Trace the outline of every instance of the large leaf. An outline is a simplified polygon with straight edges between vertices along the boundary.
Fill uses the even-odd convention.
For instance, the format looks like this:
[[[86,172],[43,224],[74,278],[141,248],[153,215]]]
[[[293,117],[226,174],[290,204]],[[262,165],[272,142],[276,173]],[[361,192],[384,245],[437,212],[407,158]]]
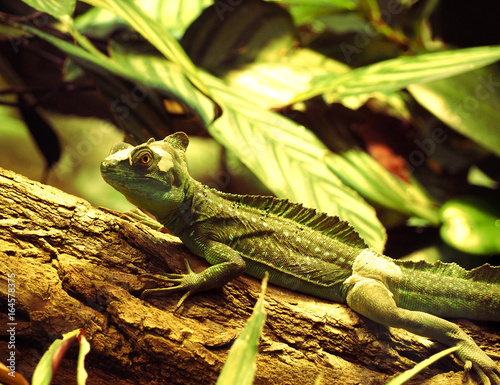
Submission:
[[[413,179],[410,184],[397,178],[381,166],[378,162],[365,152],[355,147],[355,143],[351,143],[352,150],[335,153],[330,153],[324,158],[328,168],[344,184],[350,187],[367,199],[378,204],[406,214],[426,219],[429,223],[439,223],[436,205]],[[319,73],[335,72],[340,75],[349,71],[348,67],[342,64],[306,49],[297,49],[282,57],[277,55],[276,62],[258,62],[247,66],[240,70],[235,70],[228,73],[224,79],[230,84],[232,90],[237,90],[259,105],[266,108],[287,105],[298,90],[305,90],[312,76]],[[321,130],[334,132],[337,128],[332,124],[331,120],[324,119],[317,125]],[[232,108],[235,104],[231,102],[228,108]],[[335,143],[328,144],[335,149]],[[401,95],[392,95],[396,97]]]
[[[378,204],[402,213],[422,218],[433,224],[439,224],[438,205],[430,199],[421,187],[413,180],[406,182],[394,176],[367,153],[358,149],[352,149],[339,154],[330,153],[325,159],[328,168],[344,183],[358,192],[365,198]]]
[[[76,4],[76,0],[59,0],[55,1],[41,0],[24,0],[22,1],[39,11],[47,13],[54,17],[58,19],[66,18],[72,15],[75,9]]]
[[[500,156],[500,94],[499,90],[500,82],[500,71],[495,67],[487,67],[438,81],[411,85],[407,88],[417,101],[445,123],[464,135],[472,139],[494,153]]]
[[[124,0],[86,0],[86,2],[97,7],[109,10],[127,22],[138,32],[171,61],[178,64],[186,77],[205,95],[209,95],[209,91],[203,83],[199,76],[199,71],[177,41],[160,22],[152,18],[141,8],[135,2]]]
[[[109,71],[114,74],[133,81],[164,92],[183,102],[191,109],[197,113],[203,123],[207,124],[213,120],[213,113],[210,102],[204,95],[197,91],[186,78],[182,70],[176,65],[168,61],[164,60],[160,63],[156,62],[139,61],[134,66],[124,65],[118,61],[103,55],[99,55],[67,42],[54,36],[28,26],[24,26],[23,28],[36,35],[46,40],[67,54],[80,65],[89,70],[95,71],[105,77]],[[149,66],[156,66],[154,69]],[[157,75],[150,75],[153,73]]]
[[[224,114],[208,128],[210,132],[220,143],[238,153],[240,158],[268,188],[278,195],[339,217],[353,225],[369,245],[382,250],[385,242],[385,231],[376,216],[374,209],[363,200],[357,193],[346,186],[328,169],[324,158],[328,151],[322,142],[310,131],[285,117],[261,108],[217,79],[207,75],[204,80],[224,110]]]
[[[302,101],[321,94],[330,94],[334,98],[341,98],[346,96],[370,93],[380,91],[395,91],[414,83],[420,83],[432,81],[449,77],[491,64],[500,59],[500,46],[480,47],[428,53],[412,56],[401,57],[380,62],[353,70],[345,74],[341,75],[334,73],[317,76],[311,81],[310,88],[295,96],[294,101]]]
[[[296,95],[306,91],[310,86],[311,81],[316,77],[333,73],[340,75],[350,71],[349,67],[343,64],[309,49],[299,48],[291,51],[286,55],[275,55],[274,60],[254,62],[240,69],[235,69],[227,73],[224,78],[231,87],[235,87],[255,102],[264,107],[269,108],[286,106],[292,103]]]
[[[180,38],[186,29],[197,16],[201,13],[203,9],[213,3],[213,0],[192,0],[188,2],[183,0],[143,0],[138,3],[150,17],[159,22],[176,38]],[[127,24],[124,20],[107,10],[100,8],[92,8],[82,15],[75,19],[75,25],[81,33],[88,34],[92,36],[105,37],[109,36],[113,31]]]
[[[339,217],[351,223],[368,244],[382,251],[385,241],[385,230],[378,220],[374,209],[352,190],[347,188],[327,167],[323,159],[327,149],[310,131],[278,114],[265,110],[246,98],[243,94],[235,91],[213,76],[199,72],[203,77],[202,81],[225,112],[214,124],[208,126],[210,133],[222,144],[239,155],[241,160],[276,194]],[[182,96],[184,88],[189,92],[193,92],[191,107],[202,116],[207,116],[207,105],[201,102],[197,104],[197,91],[183,80],[183,68],[162,58],[136,55],[118,55],[111,58],[90,53],[82,48],[30,27],[31,32],[36,34],[50,42],[74,58],[103,71],[107,70],[117,75]]]
[[[260,61],[270,58],[274,59],[279,53],[283,54],[290,50],[296,42],[297,33],[290,14],[282,7],[268,2],[257,0],[245,0],[236,7],[227,9],[223,12],[218,8],[222,5],[216,2],[213,6],[206,9],[191,25],[186,31],[181,41],[182,45],[193,62],[200,67],[215,75],[221,75],[228,71],[256,61]]]
[[[188,1],[182,0],[141,0],[140,5],[150,17],[158,21],[163,26],[169,30],[173,35],[180,38],[181,35],[185,30],[204,9],[213,3],[213,0],[192,0]]]
[[[305,5],[317,7],[331,7],[342,8],[352,10],[356,9],[359,5],[359,1],[355,0],[268,0],[273,1],[279,3],[284,3],[288,5]]]
[[[318,138],[308,130],[294,122],[280,115],[262,108],[239,92],[228,86],[221,80],[205,73],[202,79],[223,110],[222,116],[207,128],[214,138],[238,155],[241,161],[275,194],[331,214],[336,215],[352,224],[368,244],[382,251],[385,241],[385,230],[378,220],[374,209],[369,205],[354,191],[341,182],[328,168],[324,161],[324,156],[328,151]],[[169,64],[164,58],[134,54],[126,55],[122,53],[119,58],[120,67],[129,67],[131,73],[148,68],[148,75],[153,78],[165,76],[163,72],[168,68]]]
[[[243,93],[254,102],[265,108],[282,108],[293,103],[296,96],[310,88],[310,84],[316,77],[327,74],[334,74],[341,75],[349,72],[350,68],[346,65],[309,49],[305,48],[298,48],[290,51],[285,55],[275,55],[275,61],[258,61],[247,65],[241,68],[231,70],[224,77],[227,84]],[[392,114],[400,118],[408,119],[409,115],[403,97],[399,91],[385,92],[377,92],[355,95],[349,95],[331,100],[327,97],[327,101],[338,101],[347,107],[355,110],[365,104],[368,99],[375,99],[387,106],[393,107]]]

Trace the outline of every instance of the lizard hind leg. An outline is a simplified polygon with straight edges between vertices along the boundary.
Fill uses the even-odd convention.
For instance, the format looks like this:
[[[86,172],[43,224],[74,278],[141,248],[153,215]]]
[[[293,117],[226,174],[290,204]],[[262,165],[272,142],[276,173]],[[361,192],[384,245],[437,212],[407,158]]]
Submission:
[[[433,315],[423,312],[404,309],[397,306],[390,291],[379,281],[369,278],[357,277],[347,296],[347,303],[350,308],[360,314],[376,322],[389,327],[403,328],[411,332],[440,342],[448,346],[459,346],[458,350],[454,353],[469,367],[472,362],[472,367],[479,375],[484,385],[500,385],[500,367],[463,331],[455,324]]]

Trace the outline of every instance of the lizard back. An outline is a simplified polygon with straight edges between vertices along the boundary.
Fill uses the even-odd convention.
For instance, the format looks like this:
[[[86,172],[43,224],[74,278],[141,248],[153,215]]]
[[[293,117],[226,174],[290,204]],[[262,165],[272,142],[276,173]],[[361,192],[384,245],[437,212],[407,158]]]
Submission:
[[[199,184],[194,196],[191,224],[179,235],[188,248],[192,242],[193,229],[201,226],[205,229],[211,228],[210,237],[238,251],[246,263],[246,273],[261,279],[267,270],[270,274],[270,283],[322,298],[344,302],[347,291],[343,283],[352,273],[352,265],[357,255],[368,246],[350,225],[336,217],[278,198],[223,193]]]

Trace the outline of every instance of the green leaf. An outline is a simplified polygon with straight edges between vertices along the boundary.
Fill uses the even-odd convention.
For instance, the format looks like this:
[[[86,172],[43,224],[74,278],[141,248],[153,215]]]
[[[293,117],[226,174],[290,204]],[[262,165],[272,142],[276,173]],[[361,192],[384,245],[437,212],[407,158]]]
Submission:
[[[213,3],[213,0],[192,0],[188,2],[181,0],[143,0],[137,2],[150,17],[159,22],[176,38],[180,38],[185,30],[202,11],[206,7]],[[91,8],[90,10],[75,19],[75,25],[81,33],[88,34],[92,36],[107,37],[116,29],[124,25],[128,25],[124,20],[111,12],[100,8]]]
[[[54,341],[46,352],[45,352],[34,371],[32,379],[32,385],[46,385],[50,384],[53,375],[53,371],[55,371],[63,358],[70,345],[83,333],[81,329],[76,329],[74,331],[64,334],[62,339],[58,339]],[[82,385],[82,383],[78,383],[78,385]]]
[[[49,14],[57,19],[61,19],[70,17],[73,13],[75,9],[76,4],[76,0],[59,0],[55,1],[51,0],[21,0],[38,11],[44,12]]]
[[[353,0],[269,0],[278,3],[283,3],[289,5],[306,5],[318,7],[331,7],[342,8],[352,10],[356,9],[358,7],[359,1]]]
[[[418,102],[449,126],[478,143],[497,155],[500,155],[500,104],[500,71],[495,67],[487,67],[438,81],[421,84],[410,85],[408,89]]]
[[[367,27],[367,20],[363,18],[361,13],[357,12],[357,5],[348,4],[347,1],[344,5],[337,1],[337,5],[332,5],[333,1],[328,4],[312,5],[308,2],[297,3],[291,4],[288,9],[293,18],[296,25],[301,26],[308,23],[311,24],[312,29],[316,32],[328,30],[334,33],[341,34],[349,32],[357,32],[361,29]]]
[[[85,357],[90,351],[90,345],[84,336],[83,329],[79,337],[80,348],[78,357],[77,374],[77,385],[85,385],[88,375],[84,367],[84,363]]]
[[[276,54],[274,60],[263,61],[249,64],[242,68],[232,69],[224,78],[229,85],[239,90],[256,103],[266,108],[281,107],[292,103],[296,95],[306,91],[310,87],[310,83],[314,77],[333,73],[340,75],[350,71],[349,67],[314,51],[303,48],[291,50],[287,55]]]
[[[338,154],[330,153],[325,159],[328,168],[344,183],[367,199],[378,204],[405,214],[422,218],[433,224],[437,224],[440,222],[437,204],[429,198],[423,189],[413,180],[406,182],[397,178],[384,168],[366,152],[358,149],[352,149]]]
[[[198,89],[206,95],[209,95],[209,91],[203,83],[199,76],[199,71],[177,41],[159,21],[153,19],[142,9],[134,2],[125,0],[86,0],[86,2],[94,6],[109,10],[124,20],[128,23],[162,53],[166,58],[179,65],[183,72],[193,84]]]
[[[355,192],[343,184],[327,167],[323,159],[328,150],[309,130],[278,114],[265,110],[246,98],[243,92],[237,92],[220,80],[208,74],[200,72],[203,81],[224,111],[223,115],[212,125],[208,125],[209,132],[223,145],[237,154],[241,160],[261,181],[277,195],[333,215],[337,215],[354,226],[366,243],[382,251],[385,243],[385,229],[378,220],[374,209],[369,205]],[[207,106],[209,102],[185,80],[180,67],[162,58],[142,55],[121,53],[112,51],[113,59],[103,55],[90,53],[79,47],[30,27],[30,32],[34,33],[50,42],[73,58],[84,62],[86,66],[93,66],[95,71],[101,71],[105,77],[105,70],[146,85],[177,94],[189,103],[189,106],[201,116],[206,125],[208,115]]]
[[[246,0],[237,6],[226,8],[217,2],[205,10],[186,31],[181,41],[182,45],[194,63],[213,74],[220,75],[229,70],[252,63],[281,56],[291,49],[296,42],[297,32],[290,15],[283,7],[264,1]]]
[[[404,383],[410,379],[422,370],[429,366],[440,359],[454,352],[458,349],[458,346],[455,346],[435,354],[429,358],[423,361],[418,364],[413,368],[401,374],[389,381],[386,385],[400,385]]]
[[[443,224],[440,230],[441,237],[446,243],[455,248],[466,253],[484,255],[500,254],[500,205],[498,202],[498,194],[491,196],[465,196],[449,200],[443,204],[440,213]]]
[[[213,4],[213,0],[192,0],[188,1],[182,0],[141,0],[139,4],[150,17],[158,21],[163,26],[169,30],[172,35],[180,38],[186,29],[201,12],[207,7]]]
[[[401,57],[380,62],[353,70],[343,75],[339,75],[335,73],[317,76],[312,79],[309,89],[295,96],[294,101],[302,101],[323,94],[331,94],[331,98],[337,99],[351,95],[365,94],[380,91],[384,92],[402,89],[413,83],[420,83],[432,81],[449,77],[475,69],[495,62],[500,59],[500,45],[491,47],[478,47],[422,54],[414,56]]]
[[[366,243],[382,251],[385,243],[385,230],[378,220],[374,209],[369,205],[354,191],[341,182],[328,168],[324,157],[329,152],[320,140],[310,131],[283,116],[261,108],[216,78],[207,75],[204,79],[224,111],[223,115],[207,129],[218,142],[238,154],[241,160],[267,187],[277,195],[339,217],[354,226]]]
[[[112,50],[112,54],[116,56],[117,61],[102,54],[96,54],[51,35],[28,26],[22,26],[26,30],[46,40],[68,55],[76,62],[87,70],[95,71],[105,79],[109,72],[143,85],[165,92],[181,101],[198,114],[203,123],[207,124],[213,120],[213,110],[211,102],[203,95],[199,93],[185,77],[182,70],[176,65],[162,58],[151,56],[151,61],[138,61],[134,64],[126,62],[128,60],[133,61],[135,55],[131,55],[126,59],[116,50]]]
[[[266,313],[264,305],[264,297],[269,276],[267,271],[262,283],[260,296],[254,308],[252,315],[246,324],[243,330],[230,349],[228,356],[216,384],[219,385],[252,385],[255,374],[255,360],[258,350],[258,344],[266,318]]]

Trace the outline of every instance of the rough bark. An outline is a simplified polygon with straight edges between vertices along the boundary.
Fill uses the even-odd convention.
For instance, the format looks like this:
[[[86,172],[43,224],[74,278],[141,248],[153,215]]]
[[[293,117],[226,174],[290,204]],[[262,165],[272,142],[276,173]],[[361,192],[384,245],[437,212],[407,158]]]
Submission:
[[[30,378],[37,362],[53,340],[76,328],[83,328],[92,348],[85,362],[89,375],[88,384],[214,384],[230,347],[249,317],[260,290],[260,282],[246,275],[221,289],[199,294],[188,299],[183,309],[175,314],[174,308],[181,294],[142,301],[138,295],[152,283],[138,278],[143,272],[184,271],[184,259],[188,259],[194,270],[203,269],[206,265],[186,249],[177,238],[154,230],[119,214],[93,207],[85,201],[0,168],[0,301],[3,310],[7,308],[7,277],[13,273],[16,281],[15,323],[16,371]],[[345,306],[320,300],[271,286],[266,295],[267,321],[262,335],[257,363],[256,384],[312,384],[321,373],[324,384],[383,384],[396,374],[408,369],[444,347],[401,330],[387,329],[357,315]],[[460,367],[449,357],[421,373],[412,383],[425,384],[461,384],[463,377]],[[492,351],[500,345],[498,324],[489,325],[460,321],[479,343]],[[70,351],[52,384],[75,384],[76,353],[75,349]],[[2,312],[0,360],[5,363],[8,337],[6,312]]]

